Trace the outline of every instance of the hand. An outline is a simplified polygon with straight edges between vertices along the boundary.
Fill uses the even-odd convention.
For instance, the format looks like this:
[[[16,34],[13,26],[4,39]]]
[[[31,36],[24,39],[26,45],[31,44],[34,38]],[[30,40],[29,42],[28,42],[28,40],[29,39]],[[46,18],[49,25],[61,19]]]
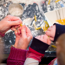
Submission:
[[[11,28],[12,26],[16,26],[22,23],[21,19],[20,18],[9,15],[7,16],[2,20],[0,22],[0,32],[5,32]]]
[[[45,34],[46,35],[41,35],[34,38],[36,38],[41,41],[49,45],[51,44],[51,42],[48,36]]]
[[[32,36],[31,32],[28,27],[27,27],[23,25],[23,26],[18,29],[18,31],[15,31],[16,39],[16,43],[15,41],[14,47],[20,49],[25,49],[23,50],[27,49],[28,46],[32,38]]]
[[[54,25],[49,28],[48,29],[46,32],[46,35],[49,36],[50,40],[53,41],[55,36],[56,28],[56,26]]]

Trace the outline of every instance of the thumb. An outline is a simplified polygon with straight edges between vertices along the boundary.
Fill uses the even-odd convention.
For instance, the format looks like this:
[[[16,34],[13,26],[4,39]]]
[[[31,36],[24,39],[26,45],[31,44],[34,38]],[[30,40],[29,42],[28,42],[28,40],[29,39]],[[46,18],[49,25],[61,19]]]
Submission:
[[[26,26],[24,24],[21,28],[21,33],[23,38],[27,37],[26,34]]]
[[[16,25],[22,24],[22,21],[20,20],[16,20],[18,21],[10,21],[10,24],[11,26]]]

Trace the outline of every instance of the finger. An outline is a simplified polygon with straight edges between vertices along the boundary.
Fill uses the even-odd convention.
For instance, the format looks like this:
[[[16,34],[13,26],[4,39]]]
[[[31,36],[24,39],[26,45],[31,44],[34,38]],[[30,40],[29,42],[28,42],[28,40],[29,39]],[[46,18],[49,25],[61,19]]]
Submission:
[[[20,29],[18,29],[17,32],[18,35],[22,34],[20,33]]]
[[[14,45],[15,48],[17,48],[19,40],[17,37]]]
[[[54,39],[53,37],[49,37],[49,38],[52,42]]]
[[[16,21],[10,21],[10,26],[18,25],[22,24],[22,21],[18,20]]]
[[[50,45],[51,43],[51,41],[48,37],[47,42],[47,44]]]
[[[11,29],[12,30],[14,31],[14,29],[18,30],[16,29],[20,28],[20,25],[15,25],[17,26],[12,26]]]
[[[30,35],[32,35],[32,34],[29,28],[27,26],[26,29],[26,33]]]
[[[50,37],[52,37],[52,33],[50,31],[46,31],[46,35]]]
[[[26,26],[26,32],[29,33],[30,32],[31,33],[30,29]]]
[[[19,25],[17,25],[15,26],[12,27],[18,28],[21,26]]]
[[[33,37],[31,32],[29,28],[27,26],[26,28],[26,34],[28,38],[29,36],[29,39],[32,39]]]
[[[51,27],[49,28],[48,29],[47,31],[51,31]]]
[[[16,30],[13,26],[11,29],[12,31],[16,31]]]
[[[11,16],[13,15],[8,15],[7,18],[12,21],[21,20],[19,17]]]
[[[17,30],[14,32],[16,36],[18,35],[17,32]]]
[[[14,47],[17,48],[19,40],[18,30],[16,30],[15,33],[16,37],[16,41],[15,42]]]
[[[23,38],[26,37],[27,37],[26,32],[26,28],[24,24],[21,28],[21,33]]]

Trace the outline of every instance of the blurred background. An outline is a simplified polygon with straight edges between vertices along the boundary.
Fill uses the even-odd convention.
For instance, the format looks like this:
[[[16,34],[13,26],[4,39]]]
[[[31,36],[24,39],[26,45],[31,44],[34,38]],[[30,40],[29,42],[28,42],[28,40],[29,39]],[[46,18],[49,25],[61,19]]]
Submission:
[[[20,17],[23,22],[23,24],[30,28],[30,29],[32,33],[32,34],[34,37],[40,35],[45,34],[46,29],[48,29],[49,25],[49,23],[48,23],[44,14],[50,11],[51,11],[61,8],[65,6],[65,0],[0,0],[0,20],[1,20],[6,16],[9,14],[12,15],[17,16],[14,14],[17,14],[13,12],[17,10],[15,8],[14,7],[18,8],[19,9],[17,12],[18,12],[18,15],[20,13],[21,15],[17,17]],[[4,54],[5,56],[3,61],[2,62],[2,63],[6,63],[6,60],[10,52],[10,48],[12,44],[13,45],[15,43],[15,39],[16,37],[13,31],[9,30],[2,39],[3,39],[4,43],[4,48],[5,46],[4,50]],[[43,58],[41,63],[39,64],[42,65],[47,65],[50,61],[56,57],[56,47],[54,43],[52,42],[51,46],[48,46],[50,47],[46,50],[44,58]],[[20,10],[22,9],[20,9],[19,8],[20,8],[20,4],[22,8],[23,6],[22,11],[21,14],[19,11]],[[15,4],[13,8],[12,10],[12,6],[15,2],[17,4],[16,7]],[[42,28],[45,27],[46,24],[47,26],[47,28]]]

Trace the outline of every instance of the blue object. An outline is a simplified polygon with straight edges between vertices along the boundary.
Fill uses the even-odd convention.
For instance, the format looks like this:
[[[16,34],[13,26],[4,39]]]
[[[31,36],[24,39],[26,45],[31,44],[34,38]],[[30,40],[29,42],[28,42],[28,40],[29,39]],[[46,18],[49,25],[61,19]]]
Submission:
[[[56,25],[56,32],[54,40],[54,43],[58,38],[58,37],[64,33],[65,33],[65,25],[61,25],[56,23],[53,25]]]
[[[54,65],[59,65],[57,63]]]
[[[60,7],[64,7],[64,4],[63,3],[59,1],[58,3],[62,6]]]

